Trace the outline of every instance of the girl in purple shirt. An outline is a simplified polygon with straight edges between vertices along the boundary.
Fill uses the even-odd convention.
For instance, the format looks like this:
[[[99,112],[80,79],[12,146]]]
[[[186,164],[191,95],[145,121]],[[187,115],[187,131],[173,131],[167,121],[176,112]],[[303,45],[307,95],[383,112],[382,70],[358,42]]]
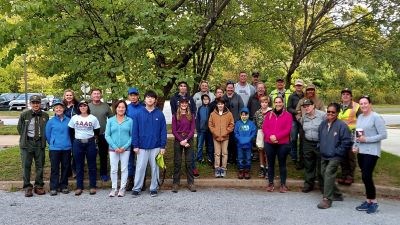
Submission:
[[[181,171],[182,158],[182,154],[185,153],[185,165],[187,177],[188,189],[192,192],[196,192],[196,189],[194,185],[194,180],[192,164],[193,152],[193,140],[195,129],[195,120],[194,115],[192,115],[189,109],[189,103],[188,98],[182,96],[179,100],[177,113],[172,117],[172,132],[175,138],[174,145],[174,164],[173,183],[173,187],[172,192],[177,193],[179,188]]]

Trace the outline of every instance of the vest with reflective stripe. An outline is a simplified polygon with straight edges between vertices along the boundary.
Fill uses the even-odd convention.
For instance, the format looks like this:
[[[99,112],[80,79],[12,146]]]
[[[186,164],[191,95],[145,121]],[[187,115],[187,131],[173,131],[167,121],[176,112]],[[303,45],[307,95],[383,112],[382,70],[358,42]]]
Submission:
[[[357,112],[359,108],[359,104],[355,102],[352,102],[352,108],[348,108],[345,110],[344,111],[341,109],[338,115],[338,119],[339,119],[345,122],[348,126],[350,130],[352,130],[356,128]]]

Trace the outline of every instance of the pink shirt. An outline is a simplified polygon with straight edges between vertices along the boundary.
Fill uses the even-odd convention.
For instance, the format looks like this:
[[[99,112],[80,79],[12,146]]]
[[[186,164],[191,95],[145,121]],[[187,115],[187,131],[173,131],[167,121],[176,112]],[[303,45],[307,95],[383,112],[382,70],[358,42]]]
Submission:
[[[265,115],[264,121],[262,125],[262,130],[264,134],[264,140],[265,142],[273,144],[270,139],[270,135],[275,135],[279,144],[285,144],[289,143],[290,139],[290,133],[292,125],[292,116],[289,112],[285,111],[283,111],[278,117],[272,110]]]

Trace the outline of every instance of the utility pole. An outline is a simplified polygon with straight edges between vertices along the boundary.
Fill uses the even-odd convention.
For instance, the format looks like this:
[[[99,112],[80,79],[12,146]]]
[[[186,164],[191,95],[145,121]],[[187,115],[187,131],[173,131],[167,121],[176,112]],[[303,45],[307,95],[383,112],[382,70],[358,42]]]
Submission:
[[[28,107],[28,95],[27,90],[28,92],[27,87],[27,69],[26,54],[23,54],[24,64],[24,78],[25,94],[25,106]]]

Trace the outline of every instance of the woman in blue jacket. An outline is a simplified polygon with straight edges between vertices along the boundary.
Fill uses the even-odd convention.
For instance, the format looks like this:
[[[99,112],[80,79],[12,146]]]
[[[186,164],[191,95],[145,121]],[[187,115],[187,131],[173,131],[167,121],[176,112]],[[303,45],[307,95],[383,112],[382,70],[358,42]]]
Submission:
[[[118,197],[123,197],[125,194],[125,189],[127,181],[128,175],[128,163],[131,149],[132,131],[133,124],[132,123],[132,119],[126,116],[127,105],[124,100],[118,100],[114,106],[114,112],[117,114],[109,119],[108,120],[106,125],[105,134],[105,138],[109,145],[109,149],[110,163],[111,171],[110,172],[112,184],[112,189],[109,195],[111,198],[118,194]],[[121,183],[119,191],[117,190],[118,172],[118,166],[120,160],[121,162]]]
[[[69,194],[68,183],[68,171],[70,167],[71,148],[72,147],[68,124],[70,120],[70,118],[64,115],[65,105],[60,101],[54,104],[54,108],[55,116],[51,119],[50,119],[46,125],[46,138],[49,145],[49,156],[51,164],[50,189],[50,195],[52,196],[57,195],[57,191],[60,191],[65,194]],[[60,165],[61,167],[61,175],[60,172]]]

